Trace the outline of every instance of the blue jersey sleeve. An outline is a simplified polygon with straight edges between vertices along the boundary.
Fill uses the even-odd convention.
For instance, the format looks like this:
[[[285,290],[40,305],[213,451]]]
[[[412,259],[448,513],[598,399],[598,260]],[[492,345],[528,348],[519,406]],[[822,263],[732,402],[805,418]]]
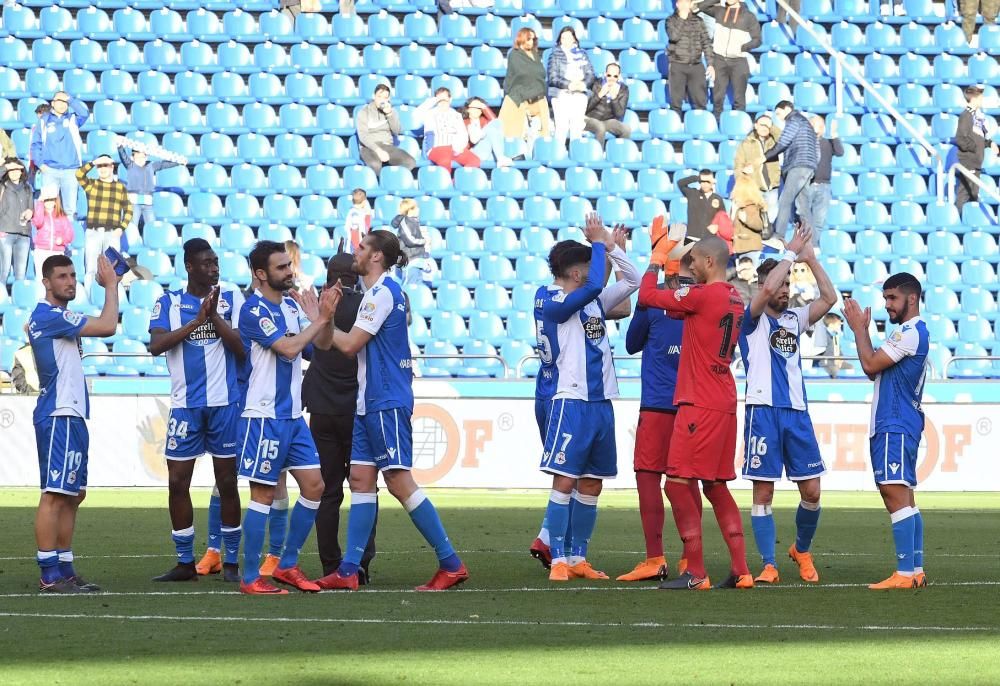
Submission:
[[[252,341],[257,343],[264,347],[269,348],[285,335],[285,324],[283,316],[276,322],[269,310],[258,303],[247,302],[242,309],[240,315],[240,331]]]
[[[543,314],[547,319],[551,319],[559,323],[563,323],[600,295],[602,290],[605,277],[605,260],[606,246],[599,242],[592,245],[591,259],[587,281],[579,288],[565,296],[561,294],[546,302],[543,307]]]
[[[149,332],[152,333],[155,329],[170,330],[169,316],[170,306],[171,305],[169,295],[165,293],[155,303],[150,316]]]
[[[626,334],[626,350],[630,355],[634,355],[643,349],[648,339],[650,324],[648,307],[637,307]]]
[[[760,321],[760,317],[752,318],[751,307],[747,306],[743,320],[742,333],[743,335],[747,336],[755,331]],[[764,316],[762,312],[761,316]]]
[[[36,313],[31,319],[29,325],[29,334],[32,340],[40,338],[78,338],[87,321],[86,316],[60,308],[52,308],[46,312]]]

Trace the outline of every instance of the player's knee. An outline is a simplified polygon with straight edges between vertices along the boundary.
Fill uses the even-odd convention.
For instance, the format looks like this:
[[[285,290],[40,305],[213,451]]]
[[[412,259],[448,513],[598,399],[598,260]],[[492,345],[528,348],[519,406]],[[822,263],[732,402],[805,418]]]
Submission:
[[[800,485],[800,496],[802,500],[808,503],[814,504],[820,502],[821,492],[820,485],[818,480],[814,483],[809,483]]]
[[[189,491],[190,487],[191,477],[190,475],[176,472],[171,472],[168,477],[168,488],[170,492],[176,493]]]
[[[391,495],[402,502],[410,496],[417,488],[416,484],[408,470],[389,470],[384,473],[387,488]]]
[[[216,476],[216,488],[220,497],[227,498],[235,495],[238,493],[237,478],[235,473]]]

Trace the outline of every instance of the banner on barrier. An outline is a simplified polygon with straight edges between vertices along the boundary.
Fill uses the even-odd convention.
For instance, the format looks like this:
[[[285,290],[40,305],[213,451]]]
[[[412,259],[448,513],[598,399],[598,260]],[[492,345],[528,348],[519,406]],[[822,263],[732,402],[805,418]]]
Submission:
[[[418,399],[413,416],[414,475],[421,485],[460,488],[547,488],[552,480],[537,470],[542,451],[532,399]],[[91,399],[89,485],[94,486],[166,486],[167,474],[163,452],[170,401],[165,397],[123,397],[99,396]],[[931,404],[926,406],[927,423],[920,451],[918,474],[922,489],[943,491],[1000,490],[1000,460],[996,453],[994,428],[1000,418],[1000,404]],[[810,412],[828,473],[824,477],[824,490],[871,490],[873,486],[869,462],[868,437],[869,405],[860,403],[813,403]],[[0,396],[0,439],[4,447],[0,468],[0,486],[28,486],[38,484],[37,454],[32,419],[35,397]],[[632,461],[638,401],[624,400],[615,402],[619,476],[605,485],[610,488],[634,488]],[[200,459],[195,471],[193,485],[210,486],[214,479],[209,459]],[[745,488],[750,484],[738,478],[734,487]],[[742,407],[738,415],[742,437]]]

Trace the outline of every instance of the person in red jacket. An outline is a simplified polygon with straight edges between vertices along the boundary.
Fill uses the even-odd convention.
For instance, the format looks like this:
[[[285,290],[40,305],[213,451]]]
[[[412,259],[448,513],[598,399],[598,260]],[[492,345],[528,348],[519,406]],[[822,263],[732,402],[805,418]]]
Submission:
[[[36,278],[40,281],[42,277],[42,265],[47,258],[53,255],[63,255],[74,238],[73,223],[63,210],[57,186],[47,185],[42,188],[39,199],[36,204],[32,218],[34,228],[33,251]]]

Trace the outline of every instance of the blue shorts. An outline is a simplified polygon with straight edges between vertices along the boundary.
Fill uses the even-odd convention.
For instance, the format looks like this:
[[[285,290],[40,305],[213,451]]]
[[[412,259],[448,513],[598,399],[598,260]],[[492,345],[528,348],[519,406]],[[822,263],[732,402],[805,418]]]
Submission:
[[[781,481],[783,470],[790,481],[800,481],[819,477],[827,471],[820,453],[810,416],[807,411],[758,405],[747,405],[745,409],[744,450],[743,478],[755,481]]]
[[[901,433],[878,433],[870,438],[870,451],[875,483],[879,485],[888,484],[899,484],[915,488],[917,484],[916,470],[919,444],[919,440]]]
[[[241,438],[239,477],[267,485],[276,485],[281,471],[287,470],[319,468],[320,464],[317,450],[305,418],[290,419],[242,418],[238,420],[238,434]]]
[[[543,444],[545,440],[547,425],[550,414],[552,403],[552,399],[535,399],[535,416],[540,438]]]
[[[87,487],[87,476],[89,445],[89,435],[85,420],[75,416],[57,416],[47,418],[35,425],[36,440],[40,474],[40,491],[76,496]]]
[[[188,460],[197,458],[207,452],[215,457],[230,458],[236,456],[237,424],[240,417],[240,408],[237,402],[225,406],[194,408],[171,408],[168,420],[165,456],[169,460]]]
[[[412,441],[411,410],[404,408],[395,408],[370,412],[355,417],[352,440],[351,464],[356,464],[376,466],[379,470],[412,469]]]
[[[553,399],[551,403],[551,413],[543,446],[543,456],[540,468],[543,472],[575,478],[609,479],[617,476],[617,456],[614,415],[611,401],[590,402],[574,399]]]

